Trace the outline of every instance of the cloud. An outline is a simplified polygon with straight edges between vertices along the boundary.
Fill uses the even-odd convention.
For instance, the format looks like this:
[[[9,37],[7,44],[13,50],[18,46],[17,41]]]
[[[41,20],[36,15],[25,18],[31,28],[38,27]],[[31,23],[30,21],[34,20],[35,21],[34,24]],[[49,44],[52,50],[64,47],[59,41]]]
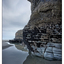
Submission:
[[[3,5],[2,7],[3,11],[2,9],[3,15],[2,13],[3,18],[2,16],[3,20],[2,24],[3,22],[3,28],[2,26],[3,32],[3,39],[8,39],[6,38],[10,39],[14,38],[13,33],[15,36],[16,31],[20,30],[18,29],[23,29],[24,27],[28,22],[30,18],[31,13],[30,8],[31,10],[30,6],[31,7],[30,3],[26,0],[4,0],[2,1]]]

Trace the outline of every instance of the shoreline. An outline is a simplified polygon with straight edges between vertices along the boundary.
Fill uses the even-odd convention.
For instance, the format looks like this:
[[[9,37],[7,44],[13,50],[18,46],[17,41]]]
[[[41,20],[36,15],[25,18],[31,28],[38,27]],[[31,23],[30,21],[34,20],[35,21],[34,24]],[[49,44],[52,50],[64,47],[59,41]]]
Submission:
[[[2,41],[2,50],[7,48],[11,46],[13,46],[7,43],[6,42],[5,40],[3,43]]]
[[[7,48],[11,46],[14,46],[12,45],[8,45],[6,46],[2,46],[2,50]]]

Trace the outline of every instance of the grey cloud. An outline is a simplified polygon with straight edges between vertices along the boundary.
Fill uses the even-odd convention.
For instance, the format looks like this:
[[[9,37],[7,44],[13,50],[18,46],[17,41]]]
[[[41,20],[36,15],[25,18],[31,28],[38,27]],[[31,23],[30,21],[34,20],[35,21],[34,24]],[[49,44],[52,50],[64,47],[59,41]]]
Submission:
[[[30,3],[26,0],[5,0],[1,1],[3,2],[3,7],[2,5],[3,11],[3,28],[2,26],[3,30],[3,39],[8,39],[6,38],[10,39],[8,38],[14,38],[13,33],[14,35],[16,31],[20,29],[23,29],[24,27],[28,22],[30,18],[31,13],[30,8]],[[9,33],[9,31],[10,31],[10,32]],[[7,35],[7,36],[6,37],[6,35]]]

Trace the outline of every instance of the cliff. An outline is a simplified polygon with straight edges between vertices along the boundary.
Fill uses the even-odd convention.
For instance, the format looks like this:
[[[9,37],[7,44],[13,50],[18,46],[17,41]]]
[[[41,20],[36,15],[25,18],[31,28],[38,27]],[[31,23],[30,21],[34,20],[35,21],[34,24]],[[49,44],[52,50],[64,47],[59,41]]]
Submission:
[[[15,34],[15,39],[19,39],[23,40],[23,30],[18,30]]]
[[[52,60],[56,59],[57,60],[61,60],[62,58],[62,53],[61,55],[62,51],[61,52],[62,48],[62,2],[59,0],[29,0],[27,1],[31,2],[31,14],[30,19],[27,25],[24,27],[23,32],[23,38],[24,42],[27,46],[30,52],[35,55],[42,57],[46,58],[44,59]]]
[[[41,0],[42,1],[38,0],[37,1],[35,0],[29,0],[31,3],[31,9],[32,13],[29,21],[25,28],[28,27],[30,27],[27,29],[31,28],[29,29],[34,29],[34,27],[40,27],[45,23],[52,23],[57,24],[55,23],[60,23],[62,18],[61,19],[62,14],[61,16],[62,12],[61,6],[62,6],[61,2],[57,0],[58,1],[52,0],[48,1],[50,0],[46,0],[44,1],[46,2],[42,2],[45,0]]]

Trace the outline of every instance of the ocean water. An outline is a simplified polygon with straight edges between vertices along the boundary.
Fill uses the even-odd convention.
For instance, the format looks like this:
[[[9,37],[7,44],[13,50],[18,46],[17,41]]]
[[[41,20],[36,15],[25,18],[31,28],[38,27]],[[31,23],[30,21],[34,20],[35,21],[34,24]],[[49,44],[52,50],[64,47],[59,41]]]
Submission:
[[[17,49],[14,44],[11,44],[7,42],[7,44],[11,45],[13,45],[9,47],[2,50],[2,64],[23,64],[23,63],[26,59],[29,54],[27,54],[29,53],[21,50],[19,50]],[[4,47],[6,44],[4,44],[5,42],[3,43]]]

